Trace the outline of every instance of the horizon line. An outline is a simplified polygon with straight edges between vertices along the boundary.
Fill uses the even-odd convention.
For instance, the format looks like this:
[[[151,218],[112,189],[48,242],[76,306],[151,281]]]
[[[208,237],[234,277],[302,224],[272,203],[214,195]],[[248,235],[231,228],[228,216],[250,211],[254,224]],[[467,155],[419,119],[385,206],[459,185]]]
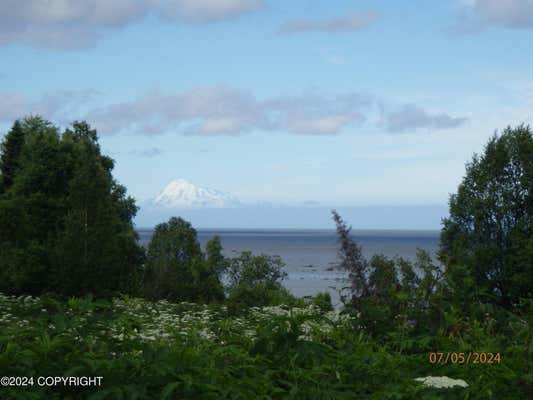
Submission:
[[[274,228],[270,227],[230,227],[232,228],[224,227],[199,227],[194,229],[197,231],[263,231],[261,232],[269,231],[273,232],[280,231],[303,231],[326,232],[336,232],[336,229],[332,228],[304,228],[278,227]],[[441,229],[440,228],[428,229],[415,229],[393,228],[364,228],[356,229],[352,227],[351,232],[414,232],[440,233]],[[157,225],[149,226],[135,227],[135,231],[141,231],[154,230]]]

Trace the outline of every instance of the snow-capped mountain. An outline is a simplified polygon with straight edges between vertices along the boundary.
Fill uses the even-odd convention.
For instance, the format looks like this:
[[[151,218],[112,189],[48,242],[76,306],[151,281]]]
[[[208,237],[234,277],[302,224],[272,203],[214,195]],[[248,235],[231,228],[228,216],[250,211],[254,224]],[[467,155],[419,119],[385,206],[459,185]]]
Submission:
[[[178,179],[172,181],[157,195],[153,201],[154,206],[167,208],[178,209],[207,208],[231,208],[240,206],[242,204],[235,197],[223,192],[214,189],[198,187],[184,179]]]

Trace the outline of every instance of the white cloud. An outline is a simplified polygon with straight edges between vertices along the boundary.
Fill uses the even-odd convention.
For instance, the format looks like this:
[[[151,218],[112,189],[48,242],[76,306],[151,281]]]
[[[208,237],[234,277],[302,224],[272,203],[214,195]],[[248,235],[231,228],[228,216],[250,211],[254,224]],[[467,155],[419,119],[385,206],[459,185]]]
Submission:
[[[104,0],[88,0],[84,1],[66,0],[5,0],[0,3],[0,45],[5,45],[17,42],[26,42],[38,47],[45,47],[67,49],[93,46],[98,40],[102,34],[111,29],[119,28],[145,16],[149,9],[148,2],[137,0],[115,0],[111,2]]]
[[[38,114],[61,123],[66,123],[71,122],[72,116],[76,114],[81,107],[87,104],[98,95],[98,91],[91,89],[84,90],[67,90],[45,93],[38,99],[31,99],[26,96],[15,93],[4,93],[0,94],[0,122],[12,122],[16,119],[31,114]]]
[[[278,31],[281,34],[292,34],[308,32],[314,32],[337,33],[358,31],[374,23],[377,18],[376,14],[372,12],[367,12],[365,13],[352,13],[347,15],[329,19],[323,19],[319,20],[313,19],[301,19],[288,21],[281,25]]]
[[[297,114],[290,114],[287,119],[287,126],[288,130],[295,133],[304,134],[329,135],[335,134],[339,132],[344,128],[350,124],[357,121],[361,121],[364,119],[362,115],[356,112],[350,113],[342,113],[331,115],[306,117],[305,115]]]
[[[431,113],[418,106],[412,104],[408,104],[392,112],[384,112],[382,122],[389,132],[405,132],[422,128],[429,129],[447,129],[456,128],[466,123],[469,119],[462,117],[453,117],[445,113]]]
[[[22,95],[13,93],[0,94],[0,122],[9,122],[29,114],[38,114],[64,126],[76,119],[86,120],[103,134],[113,134],[126,133],[146,135],[154,135],[173,132],[178,134],[199,135],[236,135],[259,131],[281,131],[302,135],[336,135],[367,122],[374,125],[378,102],[373,96],[351,92],[332,95],[313,92],[264,98],[259,98],[251,92],[222,86],[202,86],[179,93],[164,93],[155,91],[127,101],[93,106],[97,94],[96,90],[60,91],[46,94],[35,100]],[[382,111],[380,122],[387,132],[402,132],[415,131],[421,128],[434,129],[451,129],[463,125],[468,119],[460,117],[453,117],[445,113],[432,113],[414,105],[408,105],[392,111]]]
[[[489,27],[497,27],[511,29],[533,29],[533,1],[529,0],[462,0],[463,8],[464,12],[456,28],[456,31],[469,33],[476,32]]]
[[[330,135],[339,133],[349,125],[364,120],[359,110],[365,105],[364,97],[354,94],[334,96],[306,95],[260,99],[248,92],[218,86],[216,87],[199,87],[183,93],[170,95],[159,93],[152,93],[128,102],[104,106],[87,113],[86,120],[93,121],[103,133],[115,133],[126,131],[144,134],[157,134],[173,130],[184,133],[206,135],[233,135],[247,133],[256,130],[285,130],[292,133],[306,134]]]
[[[144,134],[157,134],[173,130],[178,130],[185,133],[202,134],[238,134],[258,128],[268,128],[269,124],[265,114],[256,98],[248,93],[221,87],[198,87],[187,92],[169,95],[156,92],[145,95],[128,102],[108,105],[92,110],[87,114],[86,119],[95,122],[104,133],[117,133],[121,131],[126,131]]]
[[[179,21],[192,22],[211,22],[234,18],[259,9],[263,4],[262,0],[91,0],[1,0],[0,5],[0,46],[23,42],[38,47],[61,49],[76,49],[94,46],[104,35],[138,21],[152,14],[172,22]]]
[[[161,13],[164,17],[172,19],[183,19],[191,21],[202,22],[220,21],[221,20],[240,16],[244,14],[256,11],[263,6],[263,0],[169,0],[161,2]]]

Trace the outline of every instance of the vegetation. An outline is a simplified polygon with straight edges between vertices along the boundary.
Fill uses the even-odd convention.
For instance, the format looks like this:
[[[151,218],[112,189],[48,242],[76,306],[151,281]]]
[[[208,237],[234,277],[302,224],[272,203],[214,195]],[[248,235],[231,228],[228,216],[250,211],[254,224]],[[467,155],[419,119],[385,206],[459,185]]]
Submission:
[[[228,303],[232,309],[242,309],[243,307],[258,306],[263,306],[282,303],[289,304],[294,303],[291,295],[281,286],[281,281],[286,277],[286,273],[281,269],[285,266],[283,262],[278,256],[260,255],[253,256],[251,252],[246,251],[235,257],[229,259],[226,272],[228,283]]]
[[[146,269],[144,280],[144,292],[148,298],[181,301],[185,300],[209,302],[214,301],[221,301],[224,297],[223,288],[220,282],[220,276],[224,267],[224,259],[221,253],[222,249],[219,238],[215,238],[207,244],[207,257],[203,254],[197,238],[197,232],[189,223],[180,218],[171,218],[168,222],[157,225],[148,247]]]
[[[1,146],[0,167],[1,178],[0,185],[0,194],[7,190],[12,186],[15,174],[19,166],[19,158],[22,147],[24,143],[25,134],[20,121],[15,121],[10,131],[6,136]]]
[[[90,293],[99,297],[111,296],[114,292],[127,290],[142,261],[142,250],[137,243],[137,237],[132,220],[138,210],[132,198],[126,196],[126,189],[112,178],[113,161],[109,157],[101,155],[96,132],[83,122],[76,122],[61,134],[58,128],[39,117],[30,117],[15,123],[3,142],[0,160],[0,170],[2,174],[2,189],[0,196],[0,290],[12,294],[53,292],[65,295],[81,295]]]
[[[475,155],[472,160],[466,167],[466,174],[457,192],[450,200],[450,217],[444,220],[441,241],[441,259],[449,269],[466,266],[476,288],[484,290],[483,301],[509,306],[518,302],[520,297],[533,297],[533,136],[530,127],[521,125],[514,129],[508,127],[501,136],[495,136],[487,143],[483,156]]]
[[[362,255],[360,247],[349,234],[351,230],[336,211],[332,211],[337,227],[339,247],[340,268],[348,272],[350,286],[345,288],[345,293],[341,296],[348,312],[357,312],[368,333],[379,336],[387,336],[391,331],[401,326],[408,326],[426,330],[431,322],[439,322],[439,314],[434,307],[441,302],[436,298],[440,293],[437,289],[441,283],[442,274],[439,267],[434,264],[430,256],[426,251],[419,249],[414,263],[400,257],[392,258],[379,254],[374,256],[368,261]]]
[[[284,262],[278,257],[243,252],[230,258],[224,257],[221,240],[216,236],[202,249],[192,224],[178,217],[157,225],[146,252],[138,245],[132,221],[137,209],[134,202],[112,176],[113,160],[101,154],[96,132],[84,122],[76,122],[63,132],[42,118],[32,117],[17,121],[2,142],[0,158],[0,293],[0,372],[5,376],[103,376],[102,387],[41,386],[35,382],[27,387],[1,386],[1,399],[155,399],[251,399],[521,399],[533,397],[533,136],[529,127],[506,128],[502,136],[492,138],[481,157],[475,155],[457,192],[450,200],[450,217],[443,221],[439,265],[422,249],[414,260],[378,255],[365,259],[346,222],[333,210],[339,243],[339,267],[347,273],[348,285],[343,292],[344,309],[334,311],[328,293],[297,299],[282,287]],[[455,359],[439,358],[437,354],[455,354]],[[472,353],[490,355],[469,360]]]
[[[251,399],[466,399],[526,399],[532,381],[524,374],[527,364],[525,340],[527,325],[518,318],[502,321],[499,314],[471,319],[459,338],[446,335],[401,335],[399,331],[391,331],[388,340],[381,342],[368,335],[357,317],[338,312],[323,312],[318,307],[306,306],[294,308],[283,306],[254,307],[236,316],[220,305],[205,306],[188,303],[150,302],[129,297],[117,298],[112,301],[96,301],[89,298],[76,298],[60,301],[47,297],[1,297],[2,321],[0,325],[0,369],[5,376],[103,376],[101,387],[38,386],[16,387],[5,386],[0,389],[1,399]],[[472,350],[498,352],[502,355],[501,363],[461,365],[449,363],[438,366],[429,362],[428,353],[437,351],[468,352]],[[426,387],[415,378],[443,375],[464,380],[469,386],[444,389]],[[500,323],[507,334],[495,334],[495,325]]]

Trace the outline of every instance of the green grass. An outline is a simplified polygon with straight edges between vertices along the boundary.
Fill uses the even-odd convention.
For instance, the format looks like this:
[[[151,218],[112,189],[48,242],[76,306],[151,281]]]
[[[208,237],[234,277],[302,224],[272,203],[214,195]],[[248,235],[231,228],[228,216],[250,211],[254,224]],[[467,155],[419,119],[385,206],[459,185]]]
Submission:
[[[335,312],[324,312],[313,306],[294,308],[279,306],[246,309],[236,315],[222,306],[206,306],[187,303],[150,302],[126,297],[108,302],[87,298],[62,301],[51,298],[13,297],[0,295],[0,376],[103,376],[102,387],[41,387],[36,384],[28,387],[0,387],[0,399],[323,399],[528,399],[530,357],[524,359],[524,346],[518,337],[490,334],[488,325],[475,323],[460,337],[417,335],[413,333],[393,332],[385,339],[372,339],[360,328],[357,318]],[[463,351],[467,350],[502,352],[501,365],[431,365],[428,360],[429,351]],[[414,378],[442,375],[464,380],[470,385],[466,388],[437,389],[425,387]]]

